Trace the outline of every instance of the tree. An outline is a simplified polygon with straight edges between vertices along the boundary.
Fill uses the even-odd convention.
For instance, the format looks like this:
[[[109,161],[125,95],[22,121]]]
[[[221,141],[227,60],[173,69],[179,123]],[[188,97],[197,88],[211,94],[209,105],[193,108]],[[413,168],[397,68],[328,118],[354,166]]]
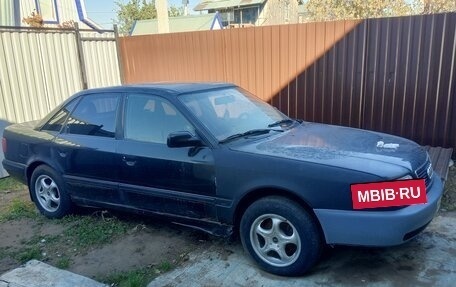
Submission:
[[[305,4],[308,16],[308,20],[313,21],[320,21],[344,19],[361,19],[379,17],[397,16],[411,14],[413,10],[413,5],[406,0],[352,0],[348,1],[344,0],[308,0]]]
[[[304,4],[306,9],[308,21],[321,21],[345,19],[360,19],[380,17],[402,16],[405,15],[438,13],[456,11],[456,0],[309,0]]]
[[[127,34],[130,32],[134,22],[137,20],[153,19],[156,18],[156,11],[154,2],[148,2],[145,0],[130,0],[125,4],[118,1],[115,2],[118,8],[117,13],[117,22],[119,26],[119,31],[123,34]]]
[[[169,17],[173,17],[180,16],[184,14],[184,9],[185,8],[181,7],[170,6],[168,10],[168,13]]]
[[[119,26],[119,31],[123,34],[127,34],[131,31],[133,24],[136,20],[140,20],[155,19],[157,16],[157,12],[155,6],[155,1],[139,0],[129,0],[125,3],[118,1],[115,2],[118,8],[117,13],[117,22]],[[183,14],[183,9],[172,6],[168,9],[168,13],[170,17],[179,16]]]
[[[417,14],[426,14],[437,13],[452,12],[456,11],[456,1],[454,0],[415,0],[414,2],[413,0],[414,10],[415,10]]]

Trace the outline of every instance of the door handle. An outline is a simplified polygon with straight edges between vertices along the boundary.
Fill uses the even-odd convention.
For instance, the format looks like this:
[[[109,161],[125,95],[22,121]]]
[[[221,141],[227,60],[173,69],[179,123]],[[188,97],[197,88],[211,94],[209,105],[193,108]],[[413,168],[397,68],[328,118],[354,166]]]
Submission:
[[[129,166],[131,167],[135,165],[136,163],[136,162],[135,158],[124,156],[122,156],[122,160]]]

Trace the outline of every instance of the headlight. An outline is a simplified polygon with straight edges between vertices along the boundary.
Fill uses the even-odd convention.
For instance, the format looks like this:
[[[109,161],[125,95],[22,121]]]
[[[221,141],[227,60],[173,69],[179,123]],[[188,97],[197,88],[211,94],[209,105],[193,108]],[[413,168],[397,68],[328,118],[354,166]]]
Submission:
[[[412,179],[414,178],[410,175],[406,175],[402,177],[397,179],[398,180],[407,180]]]

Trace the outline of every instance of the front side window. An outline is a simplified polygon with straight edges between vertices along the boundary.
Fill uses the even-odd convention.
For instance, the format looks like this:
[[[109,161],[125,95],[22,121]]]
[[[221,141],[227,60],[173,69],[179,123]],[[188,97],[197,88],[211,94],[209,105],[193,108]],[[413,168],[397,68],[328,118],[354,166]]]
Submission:
[[[165,144],[170,133],[182,131],[187,131],[193,134],[196,132],[192,126],[178,110],[168,101],[160,97],[150,95],[138,94],[132,94],[128,96],[126,108],[125,125],[125,129],[124,134],[126,139]]]
[[[69,117],[66,126],[66,132],[72,134],[76,134],[106,137],[114,137],[115,135],[116,120],[117,110],[119,105],[120,97],[118,94],[102,94],[98,95],[90,95],[84,96],[76,107],[73,113]]]

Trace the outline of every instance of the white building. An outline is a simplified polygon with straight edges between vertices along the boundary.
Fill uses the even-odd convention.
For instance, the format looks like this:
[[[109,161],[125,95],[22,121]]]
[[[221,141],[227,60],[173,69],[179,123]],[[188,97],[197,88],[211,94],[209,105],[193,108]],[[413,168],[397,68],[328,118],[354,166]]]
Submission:
[[[29,26],[25,23],[23,23],[23,18],[30,16],[34,13],[38,13],[42,16],[45,27],[57,27],[65,22],[72,21],[77,22],[80,29],[90,29],[99,30],[103,28],[87,17],[84,0],[0,0],[0,26]]]

